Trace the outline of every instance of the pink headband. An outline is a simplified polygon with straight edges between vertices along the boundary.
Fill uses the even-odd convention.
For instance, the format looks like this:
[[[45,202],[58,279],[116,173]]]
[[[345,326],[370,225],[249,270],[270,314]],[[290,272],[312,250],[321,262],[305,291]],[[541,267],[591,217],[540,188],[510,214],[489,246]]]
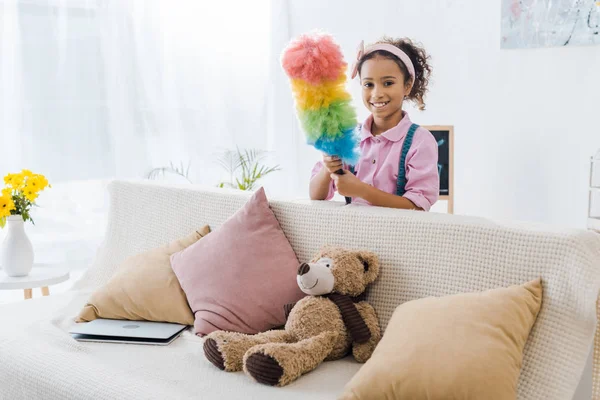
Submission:
[[[396,56],[404,63],[407,68],[408,72],[413,79],[413,85],[416,77],[415,74],[415,70],[412,62],[406,53],[401,50],[395,46],[390,44],[384,43],[377,44],[369,46],[365,49],[364,45],[364,41],[361,41],[357,50],[357,56],[356,60],[353,65],[352,70],[351,78],[354,79],[358,73],[358,65],[361,59],[368,54],[378,50],[386,51]]]

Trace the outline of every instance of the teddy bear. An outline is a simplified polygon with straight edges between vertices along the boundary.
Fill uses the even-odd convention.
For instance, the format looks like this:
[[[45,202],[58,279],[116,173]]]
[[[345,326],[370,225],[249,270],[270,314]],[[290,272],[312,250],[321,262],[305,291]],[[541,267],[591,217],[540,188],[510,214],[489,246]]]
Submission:
[[[366,287],[377,278],[379,271],[379,261],[377,255],[368,251],[356,251],[340,247],[324,246],[309,263],[302,263],[297,270],[297,282],[301,290],[307,295],[296,303],[283,306],[287,319],[283,329],[275,329],[254,335],[223,331],[215,331],[206,336],[203,347],[206,358],[218,368],[230,372],[243,370],[259,383],[274,386],[284,386],[316,368],[321,362],[339,359],[352,352],[353,357],[362,364],[369,359],[382,335],[375,310],[364,298]]]

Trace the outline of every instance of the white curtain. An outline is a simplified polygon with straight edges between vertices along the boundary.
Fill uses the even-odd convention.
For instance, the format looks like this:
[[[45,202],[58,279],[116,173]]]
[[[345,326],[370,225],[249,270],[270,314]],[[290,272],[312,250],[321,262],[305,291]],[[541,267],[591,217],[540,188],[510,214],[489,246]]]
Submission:
[[[0,174],[27,168],[46,175],[53,181],[118,177],[127,178],[143,177],[152,168],[172,163],[190,165],[190,175],[194,182],[215,185],[223,173],[215,161],[219,151],[237,147],[270,150],[273,155],[267,162],[282,164],[283,170],[270,179],[283,185],[279,191],[305,191],[294,183],[296,176],[294,157],[285,157],[296,144],[291,96],[279,66],[279,53],[287,40],[286,1],[273,0],[182,1],[178,0],[0,0]]]

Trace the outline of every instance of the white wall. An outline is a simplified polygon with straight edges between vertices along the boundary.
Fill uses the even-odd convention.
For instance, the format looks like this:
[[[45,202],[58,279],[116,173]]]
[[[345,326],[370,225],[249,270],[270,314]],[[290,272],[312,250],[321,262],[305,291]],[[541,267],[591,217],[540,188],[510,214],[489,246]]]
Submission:
[[[410,37],[422,42],[432,57],[434,73],[425,113],[408,108],[413,121],[422,124],[455,125],[455,213],[535,221],[584,228],[587,209],[587,194],[589,158],[600,146],[600,46],[522,50],[500,50],[500,1],[472,1],[372,0],[367,2],[354,0],[289,0],[290,34],[294,36],[315,28],[325,29],[335,35],[349,61],[355,57],[354,50],[362,38],[368,43],[383,35]],[[320,154],[301,144],[302,135],[295,135],[300,142],[298,159],[307,173],[299,177],[301,185],[308,185],[310,169]],[[350,87],[357,100],[360,89],[355,81]],[[367,116],[362,104],[358,103],[359,117]]]

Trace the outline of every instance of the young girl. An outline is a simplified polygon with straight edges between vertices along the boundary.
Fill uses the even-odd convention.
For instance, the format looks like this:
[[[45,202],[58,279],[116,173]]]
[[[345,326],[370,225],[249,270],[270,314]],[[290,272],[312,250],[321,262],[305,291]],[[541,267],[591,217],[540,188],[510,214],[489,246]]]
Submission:
[[[358,74],[362,88],[363,102],[371,114],[360,127],[360,158],[356,166],[350,167],[344,166],[339,158],[326,156],[314,167],[310,184],[310,197],[314,200],[330,200],[336,190],[342,195],[352,198],[352,202],[387,207],[406,209],[429,210],[437,200],[439,194],[438,155],[437,142],[429,131],[412,123],[408,115],[402,108],[404,99],[414,101],[422,111],[425,107],[424,99],[431,71],[425,51],[408,39],[384,39],[366,48],[361,44],[352,73],[352,79]],[[343,176],[333,173],[341,168],[345,169]]]

